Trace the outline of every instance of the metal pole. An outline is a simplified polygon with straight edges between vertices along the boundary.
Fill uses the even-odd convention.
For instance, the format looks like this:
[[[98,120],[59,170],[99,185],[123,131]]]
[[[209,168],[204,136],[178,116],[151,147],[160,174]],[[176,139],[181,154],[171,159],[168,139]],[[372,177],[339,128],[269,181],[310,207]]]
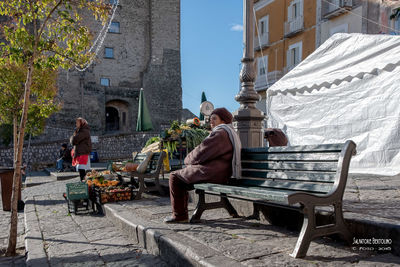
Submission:
[[[256,102],[260,100],[260,95],[254,90],[254,85],[256,74],[254,63],[254,25],[253,0],[243,0],[244,9],[243,10],[243,14],[244,32],[243,30],[244,48],[242,62],[242,68],[240,73],[241,89],[238,95],[234,99],[240,103],[240,108],[233,113],[235,121],[234,126],[239,135],[243,147],[258,147],[263,146],[263,136],[262,121],[264,118],[263,112],[256,108]]]

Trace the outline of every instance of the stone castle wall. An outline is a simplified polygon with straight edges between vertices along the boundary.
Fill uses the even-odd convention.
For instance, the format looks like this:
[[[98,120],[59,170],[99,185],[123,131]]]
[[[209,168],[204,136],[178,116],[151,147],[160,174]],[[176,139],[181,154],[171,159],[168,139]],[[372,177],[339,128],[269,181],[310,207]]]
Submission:
[[[72,69],[60,72],[58,79],[59,92],[58,96],[62,109],[48,120],[47,127],[43,135],[35,138],[35,141],[59,140],[65,134],[63,129],[73,129],[76,117],[83,117],[88,120],[93,135],[135,133],[138,110],[139,88],[143,88],[155,131],[163,128],[172,121],[180,118],[182,107],[181,71],[180,56],[180,0],[120,0],[113,22],[119,23],[120,29],[117,33],[108,33],[97,57],[91,67],[82,72]],[[114,132],[106,131],[106,109],[111,107],[119,111],[119,130]],[[101,25],[86,14],[86,21],[94,36],[100,31]],[[113,58],[105,58],[104,48],[113,48]],[[101,78],[108,78],[111,86],[103,86],[99,83]]]
[[[104,161],[120,159],[128,159],[132,157],[132,152],[141,150],[145,143],[150,137],[157,136],[157,133],[153,132],[148,132],[144,133],[140,133],[98,136],[98,143],[93,143],[93,148],[97,151],[100,161]],[[37,169],[38,166],[44,166],[50,164],[55,164],[61,144],[68,143],[68,139],[61,139],[56,141],[37,143],[31,143],[28,149],[28,141],[25,142],[23,160],[26,165],[28,161],[30,169]],[[0,148],[0,166],[12,166],[13,151],[12,147]]]

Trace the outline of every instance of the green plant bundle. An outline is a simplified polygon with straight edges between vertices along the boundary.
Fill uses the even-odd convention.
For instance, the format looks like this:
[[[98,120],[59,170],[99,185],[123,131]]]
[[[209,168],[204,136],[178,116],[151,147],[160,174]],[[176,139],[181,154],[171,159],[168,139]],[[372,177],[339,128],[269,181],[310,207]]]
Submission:
[[[170,157],[172,160],[172,156],[174,152],[177,152],[177,149],[178,141],[168,141],[164,142],[164,149],[165,147],[168,151]]]
[[[188,149],[193,149],[201,143],[209,134],[207,130],[196,128],[198,129],[193,129],[183,130],[181,136],[185,138]]]
[[[152,144],[156,142],[158,142],[162,139],[161,138],[157,136],[158,137],[152,137],[149,139],[148,140],[145,145],[145,147],[150,146],[148,145]]]

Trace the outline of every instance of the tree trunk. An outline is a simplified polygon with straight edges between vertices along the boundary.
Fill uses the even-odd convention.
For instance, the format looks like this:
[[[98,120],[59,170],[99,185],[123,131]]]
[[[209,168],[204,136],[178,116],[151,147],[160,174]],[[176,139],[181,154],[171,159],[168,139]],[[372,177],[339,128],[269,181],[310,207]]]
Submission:
[[[13,159],[13,166],[15,169],[15,165],[17,153],[18,141],[17,134],[18,134],[17,129],[18,129],[17,122],[17,116],[18,115],[14,114],[13,121],[13,146],[14,150]]]
[[[24,99],[23,110],[20,123],[19,128],[16,156],[13,157],[15,158],[14,165],[13,187],[12,200],[12,209],[10,227],[9,240],[8,247],[6,252],[6,256],[14,256],[16,253],[17,233],[18,221],[18,198],[21,185],[21,170],[23,151],[24,135],[27,118],[27,113],[29,105],[30,93],[31,86],[32,82],[33,66],[33,56],[28,63],[28,68],[26,81],[25,86]]]

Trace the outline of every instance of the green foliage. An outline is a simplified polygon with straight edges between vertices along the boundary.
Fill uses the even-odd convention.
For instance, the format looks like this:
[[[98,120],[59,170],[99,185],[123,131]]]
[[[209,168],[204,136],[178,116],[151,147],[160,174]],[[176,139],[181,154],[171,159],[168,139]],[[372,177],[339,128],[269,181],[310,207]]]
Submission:
[[[11,61],[21,63],[26,62],[31,58],[35,66],[57,69],[59,67],[68,68],[74,65],[83,65],[94,55],[87,51],[91,43],[91,35],[88,28],[85,24],[85,17],[92,13],[96,18],[101,19],[104,24],[110,9],[110,5],[104,0],[91,1],[83,0],[39,0],[35,1],[23,0],[9,0],[0,2],[0,15],[9,17],[11,19],[2,26],[2,34],[5,38],[6,42],[0,45],[1,58],[7,58]]]
[[[42,68],[44,69],[36,69],[33,75],[31,90],[30,103],[28,110],[27,130],[27,134],[38,135],[43,131],[45,121],[51,114],[59,109],[59,104],[54,100],[57,92],[56,83],[57,72],[52,69]],[[25,65],[13,63],[6,63],[4,64],[0,64],[0,125],[13,124],[14,115],[19,123],[22,113],[24,94],[25,89],[24,84],[27,73],[27,69]],[[2,136],[7,140],[7,136]],[[12,135],[12,131],[8,134]]]
[[[172,130],[176,130],[180,128],[180,122],[176,120],[172,122],[170,128]]]
[[[3,124],[5,125],[1,125],[0,130],[0,140],[2,143],[2,144],[7,146],[11,143],[12,139],[13,128],[12,125],[8,124]]]

